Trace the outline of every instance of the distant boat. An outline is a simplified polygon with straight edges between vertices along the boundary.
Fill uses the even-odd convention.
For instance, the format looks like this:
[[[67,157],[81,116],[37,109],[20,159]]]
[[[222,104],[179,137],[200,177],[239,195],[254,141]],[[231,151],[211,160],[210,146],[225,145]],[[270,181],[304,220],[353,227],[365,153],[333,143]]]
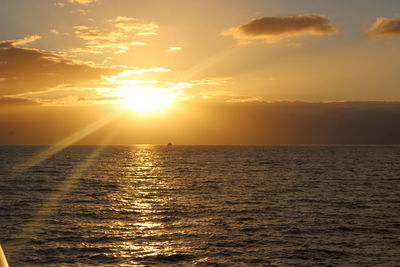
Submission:
[[[168,143],[167,146],[172,146],[172,143]]]

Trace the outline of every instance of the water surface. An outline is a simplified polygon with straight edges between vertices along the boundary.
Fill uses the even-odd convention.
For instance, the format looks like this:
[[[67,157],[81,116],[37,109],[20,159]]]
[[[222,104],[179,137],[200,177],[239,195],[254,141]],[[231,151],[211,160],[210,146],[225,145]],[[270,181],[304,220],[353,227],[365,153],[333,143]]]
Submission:
[[[0,241],[8,255],[11,266],[344,266],[396,266],[400,261],[400,146],[340,146],[280,147],[258,146],[251,147],[205,146],[162,146],[70,147],[35,166],[30,166],[30,160],[49,147],[15,146],[2,146],[0,150]]]

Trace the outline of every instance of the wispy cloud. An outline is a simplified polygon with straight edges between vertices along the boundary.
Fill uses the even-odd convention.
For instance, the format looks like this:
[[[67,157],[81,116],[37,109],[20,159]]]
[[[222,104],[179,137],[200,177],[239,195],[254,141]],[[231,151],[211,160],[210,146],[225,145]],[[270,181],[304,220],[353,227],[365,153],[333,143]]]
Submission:
[[[130,48],[136,46],[144,46],[148,44],[145,42],[140,42],[134,41],[126,34],[122,32],[117,31],[113,31],[109,32],[101,31],[96,27],[84,26],[74,26],[75,36],[85,41],[86,41],[85,46],[79,48],[71,49],[70,52],[79,53],[84,53],[99,54],[107,52],[118,54],[124,53]]]
[[[115,18],[108,20],[109,22],[113,23],[115,27],[126,32],[136,32],[137,37],[138,36],[145,36],[158,35],[157,31],[159,28],[158,24],[152,23],[147,23],[141,22],[136,18],[123,16],[119,16]]]
[[[258,103],[265,102],[265,100],[261,97],[255,97],[239,96],[235,96],[237,97],[233,97],[225,101],[225,102],[230,103]]]
[[[94,3],[97,3],[101,1],[99,0],[64,0],[66,1],[62,1],[54,3],[56,6],[61,7],[65,7],[67,3],[71,4],[75,4],[86,5]]]
[[[137,37],[140,37],[158,35],[156,31],[158,29],[158,25],[151,23],[139,23],[136,18],[119,16],[117,17],[106,21],[110,23],[115,27],[114,30],[109,31],[92,26],[78,25],[73,27],[75,36],[85,41],[86,42],[84,47],[70,49],[69,52],[76,53],[101,54],[109,52],[110,53],[119,54],[127,52],[131,47],[138,46],[145,46],[149,44],[142,39]],[[131,33],[135,31],[135,35]]]
[[[367,32],[368,35],[372,37],[391,37],[400,36],[400,19],[390,19],[382,17],[380,17],[376,19],[375,23],[371,26]]]
[[[85,4],[96,3],[94,2],[99,2],[99,0],[68,0],[69,3]]]
[[[76,36],[86,41],[95,41],[100,40],[112,42],[116,42],[120,40],[125,35],[119,32],[103,32],[98,29],[99,28],[88,26],[83,26],[79,25],[73,27]]]
[[[273,42],[285,37],[304,35],[325,35],[337,32],[337,30],[325,16],[316,14],[302,14],[298,15],[282,17],[264,17],[257,19],[255,19],[246,24],[231,28],[221,34],[240,40],[251,40],[262,39],[269,42]]]
[[[125,31],[130,31],[128,32],[135,31],[136,31],[143,34],[144,33],[158,34],[156,32],[156,31],[159,27],[158,25],[151,23],[134,23],[124,22],[120,22],[114,25],[116,26],[116,27]]]
[[[56,6],[61,7],[65,7],[66,4],[62,2],[57,2],[53,4]]]
[[[224,85],[231,80],[233,79],[229,77],[224,77],[222,78],[205,79],[190,81],[190,82],[193,86],[208,85]]]
[[[5,48],[20,45],[24,45],[35,41],[42,38],[38,35],[32,35],[30,36],[24,37],[23,39],[9,40],[0,41],[0,48]]]
[[[153,68],[134,68],[126,69],[116,75],[108,77],[105,77],[105,81],[106,80],[112,83],[119,84],[130,84],[128,83],[136,80],[135,76],[140,75],[142,75],[148,73],[157,73],[170,72],[170,70],[165,68],[157,67]]]
[[[137,19],[132,17],[120,16],[119,16],[114,19],[109,20],[109,21],[114,22],[125,22],[129,21],[129,22],[138,20]]]
[[[168,50],[172,52],[175,52],[183,50],[182,49],[182,47],[176,46],[170,46],[172,47],[168,47]]]
[[[55,29],[51,29],[50,32],[51,33],[55,35],[59,35],[61,33],[59,31]]]

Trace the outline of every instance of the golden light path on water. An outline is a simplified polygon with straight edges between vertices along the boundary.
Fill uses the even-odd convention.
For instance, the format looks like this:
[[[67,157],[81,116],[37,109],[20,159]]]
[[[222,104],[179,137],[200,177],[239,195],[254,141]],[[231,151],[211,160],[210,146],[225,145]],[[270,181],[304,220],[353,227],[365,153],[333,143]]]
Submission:
[[[167,233],[165,222],[159,221],[157,217],[159,212],[163,212],[163,207],[166,207],[171,198],[159,194],[153,195],[157,192],[170,189],[167,178],[159,176],[163,171],[162,163],[157,159],[157,147],[150,145],[136,145],[130,152],[127,157],[122,159],[127,165],[124,172],[129,173],[126,177],[122,177],[117,181],[121,189],[113,195],[109,196],[113,208],[118,209],[125,209],[126,212],[137,214],[134,221],[128,222],[116,220],[111,226],[107,234],[114,236],[126,235],[131,237],[135,240],[119,242],[115,244],[116,256],[124,258],[137,258],[173,254],[173,246],[167,242],[161,242],[155,239],[154,241],[141,241],[134,237],[159,237]],[[140,266],[139,262],[133,263],[126,265],[122,264],[121,266],[132,266],[132,264],[139,264],[133,266]]]

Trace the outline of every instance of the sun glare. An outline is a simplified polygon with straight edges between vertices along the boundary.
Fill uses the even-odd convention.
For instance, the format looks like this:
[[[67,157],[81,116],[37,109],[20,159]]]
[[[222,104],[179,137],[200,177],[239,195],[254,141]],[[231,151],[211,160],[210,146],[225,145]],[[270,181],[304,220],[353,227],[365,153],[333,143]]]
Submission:
[[[173,101],[172,96],[168,94],[164,91],[160,89],[149,87],[138,87],[134,88],[127,88],[124,93],[124,99],[122,100],[122,104],[131,109],[140,112],[150,112],[159,110],[167,107],[171,105]]]

